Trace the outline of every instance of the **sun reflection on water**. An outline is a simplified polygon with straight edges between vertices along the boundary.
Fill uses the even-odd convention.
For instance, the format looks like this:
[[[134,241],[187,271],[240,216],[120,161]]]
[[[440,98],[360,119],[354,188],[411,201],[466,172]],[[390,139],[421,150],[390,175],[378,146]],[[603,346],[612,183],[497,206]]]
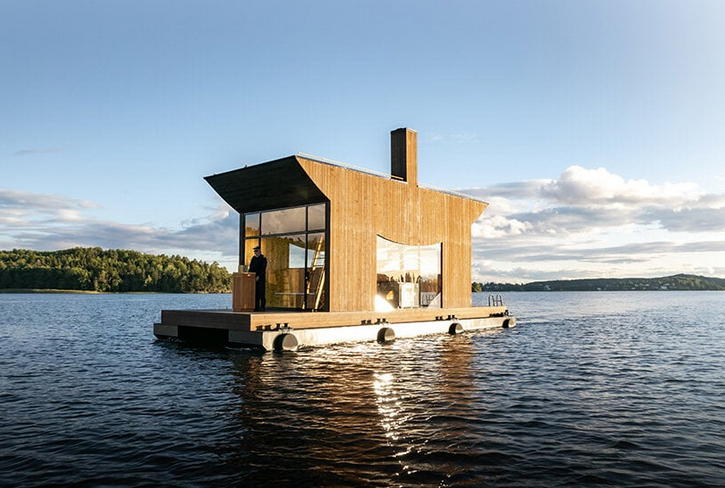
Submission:
[[[401,416],[401,410],[402,404],[399,396],[394,389],[394,375],[391,373],[374,373],[373,387],[376,394],[376,402],[378,410],[381,416],[381,424],[385,432],[386,437],[393,440],[398,440],[402,421]]]
[[[404,431],[404,425],[408,417],[404,412],[404,406],[400,395],[395,389],[395,376],[391,373],[374,373],[373,387],[376,395],[376,402],[378,410],[381,416],[381,425],[390,444],[397,443],[401,440],[401,436]],[[412,449],[412,445],[394,447],[402,447],[403,449],[395,452],[394,457],[399,459],[411,453]],[[402,459],[398,461],[401,463],[402,473],[411,474],[416,470],[411,470],[409,465],[403,464]]]

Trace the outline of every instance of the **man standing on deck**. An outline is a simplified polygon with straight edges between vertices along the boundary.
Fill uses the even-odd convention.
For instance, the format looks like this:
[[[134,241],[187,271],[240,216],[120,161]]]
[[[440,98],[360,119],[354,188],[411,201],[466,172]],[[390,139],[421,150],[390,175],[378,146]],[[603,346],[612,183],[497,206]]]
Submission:
[[[259,246],[255,246],[254,249],[254,255],[251,259],[248,271],[256,274],[255,295],[255,311],[264,311],[266,307],[266,303],[265,288],[267,260],[265,256],[261,254],[261,250]]]

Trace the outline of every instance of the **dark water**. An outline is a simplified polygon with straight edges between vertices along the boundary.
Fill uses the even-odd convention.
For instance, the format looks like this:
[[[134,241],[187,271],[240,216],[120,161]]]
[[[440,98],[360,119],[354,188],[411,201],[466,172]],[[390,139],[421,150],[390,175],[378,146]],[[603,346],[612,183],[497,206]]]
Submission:
[[[609,293],[511,293],[503,296],[520,321],[515,329],[462,335],[399,340],[391,345],[346,345],[281,354],[234,350],[206,350],[155,341],[151,330],[162,308],[229,308],[230,296],[126,295],[0,295],[0,486],[427,486],[560,486],[725,486],[725,294],[716,292],[613,292]]]

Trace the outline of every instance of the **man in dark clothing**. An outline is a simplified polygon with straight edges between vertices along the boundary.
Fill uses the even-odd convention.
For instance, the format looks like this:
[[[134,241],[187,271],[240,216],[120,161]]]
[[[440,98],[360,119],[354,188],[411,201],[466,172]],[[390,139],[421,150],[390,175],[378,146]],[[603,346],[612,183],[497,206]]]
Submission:
[[[266,275],[267,260],[265,256],[261,254],[261,250],[259,246],[254,247],[254,255],[251,259],[249,268],[249,272],[256,273],[255,299],[255,311],[264,311],[266,307],[265,287]]]

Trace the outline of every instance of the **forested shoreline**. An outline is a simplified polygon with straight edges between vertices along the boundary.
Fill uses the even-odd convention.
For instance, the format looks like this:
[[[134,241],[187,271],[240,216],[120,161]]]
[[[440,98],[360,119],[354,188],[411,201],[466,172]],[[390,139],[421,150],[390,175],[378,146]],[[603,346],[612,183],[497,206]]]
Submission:
[[[0,291],[41,291],[46,290],[100,292],[216,293],[226,293],[231,291],[231,274],[216,262],[208,263],[176,255],[172,256],[147,254],[136,251],[94,248],[77,248],[55,251],[39,251],[19,249],[8,251],[0,250]],[[638,278],[561,280],[534,282],[523,284],[499,283],[472,283],[472,292],[530,291],[613,291],[636,290],[725,290],[725,280],[694,275],[680,274],[661,278]]]
[[[612,278],[565,280],[539,281],[522,284],[502,283],[481,283],[473,282],[471,291],[478,292],[538,291],[620,291],[673,290],[707,290],[714,291],[725,290],[725,279],[707,277],[695,275],[679,274],[670,276],[655,278]]]
[[[211,293],[222,293],[231,291],[231,274],[216,262],[208,263],[179,256],[153,255],[130,250],[104,250],[99,247],[89,248],[75,248],[57,251],[42,251],[24,250],[0,251],[0,290],[56,290],[104,292]]]

